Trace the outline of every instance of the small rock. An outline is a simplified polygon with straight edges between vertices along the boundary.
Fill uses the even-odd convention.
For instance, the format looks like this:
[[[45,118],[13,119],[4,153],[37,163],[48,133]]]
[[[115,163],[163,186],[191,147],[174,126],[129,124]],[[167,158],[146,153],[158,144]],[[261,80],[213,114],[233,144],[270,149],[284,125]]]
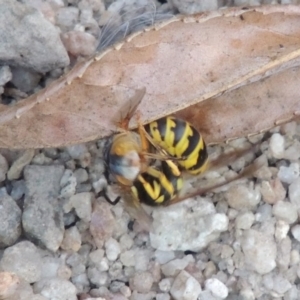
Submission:
[[[153,217],[153,229],[150,233],[150,243],[153,248],[164,251],[172,251],[179,250],[184,251],[188,250],[193,251],[198,251],[208,245],[208,243],[218,238],[221,232],[226,231],[228,227],[228,219],[225,214],[215,214],[215,208],[210,201],[203,199],[197,200],[187,200],[175,205],[170,206],[166,208],[161,208],[154,210],[152,217]],[[193,206],[193,210],[189,208]]]
[[[282,182],[290,184],[298,178],[299,178],[299,163],[291,163],[289,167],[281,166],[280,167],[278,173],[278,177]]]
[[[150,291],[153,284],[153,279],[151,273],[147,272],[141,272],[137,273],[136,273],[133,278],[130,279],[130,286],[131,290],[134,290],[140,293],[147,293]]]
[[[278,177],[276,179],[268,181],[263,181],[261,184],[261,191],[262,197],[265,202],[270,204],[274,204],[278,202],[278,201],[282,201],[284,200],[286,195],[286,191]]]
[[[60,184],[60,185],[62,188],[60,192],[60,197],[65,199],[69,198],[75,194],[76,190],[77,183],[77,179],[71,170],[67,169],[66,169],[61,179]],[[72,208],[72,206],[69,207],[68,205],[64,205],[64,208],[65,212],[69,212]]]
[[[241,229],[250,229],[255,220],[255,217],[253,213],[251,212],[246,212],[238,215],[235,222],[236,226],[236,228]]]
[[[61,246],[61,248],[67,251],[70,250],[76,252],[80,249],[81,245],[81,236],[76,226],[73,226],[65,230],[64,237]]]
[[[162,279],[159,283],[159,287],[162,292],[169,292],[171,288],[173,282],[173,278],[166,278]]]
[[[288,191],[290,202],[297,206],[298,211],[300,208],[300,178],[297,178],[294,182],[290,184]]]
[[[122,235],[119,242],[120,242],[120,245],[123,250],[127,250],[131,248],[134,242],[132,238],[129,236],[130,235],[126,233]]]
[[[226,299],[228,295],[228,288],[220,281],[216,278],[211,278],[213,279],[207,279],[205,282],[205,289],[210,291],[212,295],[222,299]]]
[[[40,74],[31,70],[26,69],[22,68],[18,68],[12,67],[12,69],[13,77],[11,82],[13,83],[15,87],[24,92],[29,92],[34,90],[38,84],[41,78]]]
[[[84,144],[76,144],[78,145],[74,145],[66,147],[66,149],[71,157],[74,159],[81,159],[88,151],[87,146]]]
[[[127,251],[126,251],[120,254],[120,260],[124,266],[129,267],[135,266],[135,251],[133,250],[129,250]]]
[[[71,6],[69,7],[63,7],[59,9],[56,15],[56,25],[57,25],[64,31],[72,30],[74,27],[78,22],[79,14],[79,10],[77,7]]]
[[[159,264],[164,264],[174,259],[175,257],[175,253],[172,251],[166,251],[156,250],[154,254],[155,257],[157,262],[161,263]]]
[[[75,170],[74,175],[76,178],[76,182],[78,183],[82,183],[87,181],[88,179],[88,174],[86,170],[82,168],[80,168]]]
[[[22,241],[4,250],[3,256],[0,262],[0,269],[7,272],[12,272],[14,273],[28,282],[31,283],[37,282],[40,278],[41,274],[41,267],[42,261],[38,250],[35,245],[28,241]]]
[[[188,273],[185,271],[181,271],[176,277],[170,291],[171,295],[174,299],[175,300],[196,300],[201,292],[201,287],[198,281]]]
[[[271,136],[270,143],[270,148],[271,154],[273,157],[277,159],[281,159],[283,156],[285,148],[285,142],[284,138],[281,134],[277,133],[275,133]]]
[[[185,259],[175,259],[161,266],[162,273],[167,277],[169,276],[173,277],[177,275],[183,270],[186,268],[189,262]]]
[[[261,195],[258,189],[253,189],[253,187],[248,187],[244,185],[234,185],[229,188],[227,192],[225,192],[225,196],[228,202],[229,206],[237,210],[254,210],[260,201],[261,197]]]
[[[14,244],[20,236],[22,231],[21,226],[21,211],[16,203],[7,193],[5,188],[1,188],[0,191],[0,248],[10,246]]]
[[[282,220],[279,220],[276,222],[275,237],[277,241],[281,241],[282,239],[286,238],[287,235],[289,231],[290,227],[286,222]]]
[[[300,157],[300,145],[299,141],[295,140],[292,145],[285,150],[284,155],[284,159],[289,160],[295,161],[299,159]]]
[[[110,238],[105,242],[106,256],[110,261],[115,261],[118,257],[121,251],[120,246],[120,245],[115,239],[111,238]]]
[[[3,66],[1,67],[0,68],[0,86],[3,86],[12,79],[12,74],[9,66]]]
[[[97,42],[96,38],[92,35],[86,32],[84,32],[73,30],[74,31],[69,31],[63,34],[61,38],[64,44],[64,45],[69,53],[76,57],[79,56],[89,56],[95,53],[97,44]]]
[[[14,161],[7,174],[7,178],[10,180],[18,179],[20,177],[24,167],[30,163],[33,157],[35,152],[34,149],[30,149],[25,151],[24,151],[19,158],[15,161]]]
[[[291,239],[288,236],[281,240],[282,241],[277,242],[277,258],[276,260],[278,269],[282,272],[286,272],[288,269],[290,262],[290,254],[292,247]]]
[[[291,230],[293,236],[296,240],[300,242],[300,225],[296,224],[298,225],[293,226]]]
[[[282,274],[277,274],[276,276],[275,274],[273,281],[274,279],[274,285],[273,290],[280,295],[282,295],[288,291],[292,286],[290,282],[285,278],[284,278]]]
[[[15,293],[18,288],[18,287],[20,284],[20,280],[16,274],[7,272],[0,272],[0,299],[7,299]]]
[[[31,238],[33,238],[40,242],[47,248],[52,251],[56,251],[59,247],[63,239],[64,231],[63,214],[60,206],[58,202],[58,196],[60,188],[60,181],[65,167],[59,165],[49,166],[38,166],[30,165],[25,167],[24,172],[24,176],[27,188],[27,191],[24,203],[24,211],[22,217],[23,228],[26,234]]]
[[[58,30],[38,11],[17,1],[1,0],[0,22],[1,26],[0,31],[2,34],[0,42],[0,61],[7,62],[14,66],[18,66],[33,70],[37,72],[44,73],[56,68],[63,67],[69,65],[69,58],[65,49],[60,39]]]
[[[57,278],[51,278],[49,279],[43,279],[38,282],[34,285],[34,291],[35,293],[39,293],[48,299],[70,300],[77,300],[76,291],[76,287],[70,282],[69,281]]]
[[[265,274],[271,271],[277,266],[275,261],[277,253],[276,244],[272,236],[264,234],[255,230],[251,229],[250,230],[244,231],[241,243],[242,249],[245,255],[245,261],[249,269],[251,269],[261,274]]]
[[[172,0],[170,1],[172,5],[173,6],[177,8],[180,13],[189,15],[190,14],[194,14],[199,13],[205,11],[211,11],[216,10],[219,8],[218,1],[216,0],[205,0],[192,2],[185,0],[186,1],[180,0]]]
[[[78,217],[83,220],[87,222],[91,221],[92,209],[92,202],[93,194],[88,192],[83,192],[85,193],[79,193],[74,195],[70,197],[69,201],[69,205],[74,208]]]
[[[92,214],[91,218],[90,227],[90,232],[92,235],[98,248],[102,248],[104,242],[109,239],[112,235],[114,228],[115,224],[115,220],[111,212],[109,203],[104,202],[100,202],[102,203],[95,203]]]
[[[298,218],[297,208],[294,204],[287,201],[278,201],[273,207],[273,215],[277,218],[283,220],[289,224],[295,223]]]

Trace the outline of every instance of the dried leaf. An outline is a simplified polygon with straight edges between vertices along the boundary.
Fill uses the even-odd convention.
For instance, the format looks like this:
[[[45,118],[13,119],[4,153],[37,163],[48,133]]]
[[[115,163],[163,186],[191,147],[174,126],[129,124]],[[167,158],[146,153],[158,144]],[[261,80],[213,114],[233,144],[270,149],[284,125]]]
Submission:
[[[12,107],[0,106],[0,147],[21,148],[52,147],[87,141],[105,136],[118,129],[116,123],[124,112],[120,111],[138,89],[146,87],[146,94],[139,108],[143,121],[148,122],[198,103],[225,92],[300,65],[300,6],[266,6],[251,9],[236,8],[192,16],[176,17],[159,25],[152,29],[137,33],[97,56],[95,61],[91,60],[77,65],[71,72],[45,89]],[[265,102],[269,95],[254,96],[252,106],[259,107],[264,103],[270,123],[274,122],[278,116],[273,116],[273,102]],[[222,126],[215,128],[211,127],[210,132],[221,131],[232,124],[231,117],[223,116]],[[235,135],[244,135],[244,121],[237,120]],[[248,124],[257,124],[258,118],[255,109],[253,114],[246,114]],[[219,136],[233,137],[229,131]],[[202,118],[193,124],[201,127]],[[132,128],[136,122],[133,118],[131,124]],[[265,129],[256,127],[255,131]],[[217,138],[207,137],[212,141]]]
[[[268,130],[273,127],[287,122],[300,116],[300,91],[299,87],[300,67],[286,70],[254,83],[244,86],[225,94],[194,105],[176,113],[177,117],[188,120],[202,133],[207,143],[216,143],[231,139],[263,132]]]

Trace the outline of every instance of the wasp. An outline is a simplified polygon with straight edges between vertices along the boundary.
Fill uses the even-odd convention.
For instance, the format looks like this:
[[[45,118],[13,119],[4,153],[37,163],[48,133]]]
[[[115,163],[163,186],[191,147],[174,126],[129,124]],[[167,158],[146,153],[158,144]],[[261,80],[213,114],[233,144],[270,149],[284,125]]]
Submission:
[[[207,148],[202,136],[193,125],[186,121],[173,117],[165,117],[150,123],[145,126],[139,124],[138,132],[129,131],[128,126],[129,122],[146,92],[144,88],[135,94],[132,100],[134,104],[127,114],[125,118],[119,123],[120,127],[124,132],[114,134],[109,138],[104,150],[104,159],[106,163],[107,171],[122,188],[121,193],[126,194],[127,202],[136,207],[139,207],[141,203],[152,206],[165,205],[169,205],[197,195],[205,193],[224,184],[213,186],[209,188],[198,190],[193,193],[181,196],[180,194],[183,184],[183,173],[187,173],[193,176],[197,176],[212,167],[220,165],[220,161],[224,163],[237,158],[254,149],[243,150],[238,153],[228,155],[224,155],[215,162],[210,162],[208,156]],[[225,183],[228,183],[242,177],[248,176],[254,169],[247,169],[235,178]],[[115,201],[111,201],[104,191],[103,195],[108,202],[115,204],[120,200],[120,196],[116,198]],[[157,163],[158,160],[158,166],[153,166],[150,162],[149,158],[154,158]]]

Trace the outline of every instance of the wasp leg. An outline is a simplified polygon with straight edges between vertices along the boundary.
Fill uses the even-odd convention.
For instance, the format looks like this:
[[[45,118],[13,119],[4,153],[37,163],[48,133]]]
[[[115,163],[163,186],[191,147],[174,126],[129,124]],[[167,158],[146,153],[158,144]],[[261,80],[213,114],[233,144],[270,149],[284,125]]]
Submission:
[[[106,189],[104,189],[98,193],[98,196],[100,196],[104,197],[106,201],[110,204],[114,206],[119,203],[119,202],[121,199],[120,195],[119,197],[118,195],[114,201],[111,200],[107,194],[107,193]]]

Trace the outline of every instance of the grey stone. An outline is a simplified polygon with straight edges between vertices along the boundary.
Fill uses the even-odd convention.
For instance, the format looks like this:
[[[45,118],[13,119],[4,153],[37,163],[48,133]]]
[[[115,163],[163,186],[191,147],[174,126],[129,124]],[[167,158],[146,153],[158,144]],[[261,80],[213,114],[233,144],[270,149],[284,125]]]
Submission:
[[[24,170],[24,176],[27,188],[24,204],[24,210],[22,220],[24,230],[28,237],[33,239],[39,242],[50,250],[55,251],[58,249],[63,239],[64,232],[63,213],[57,199],[60,189],[60,180],[64,171],[64,167],[59,165],[53,166],[39,166],[29,165]]]
[[[21,235],[21,210],[15,202],[7,193],[5,188],[1,188],[0,191],[0,247],[3,247],[13,245]]]
[[[35,245],[28,241],[23,241],[19,243],[6,249],[0,262],[0,269],[5,271],[14,273],[25,280],[30,283],[36,282],[41,278],[41,273],[42,261],[38,250]]]
[[[0,0],[0,63],[27,68],[39,72],[44,73],[56,68],[67,66],[69,63],[69,58],[65,49],[60,39],[58,31],[55,26],[45,19],[42,13],[33,8],[16,1],[4,0]]]
[[[41,77],[38,73],[33,71],[24,69],[25,68],[20,68],[12,67],[12,69],[13,77],[11,82],[15,85],[15,87],[24,92],[29,92],[33,90],[38,84]]]
[[[12,79],[12,74],[10,69],[9,66],[2,66],[0,69],[0,86],[3,86],[4,85]]]

